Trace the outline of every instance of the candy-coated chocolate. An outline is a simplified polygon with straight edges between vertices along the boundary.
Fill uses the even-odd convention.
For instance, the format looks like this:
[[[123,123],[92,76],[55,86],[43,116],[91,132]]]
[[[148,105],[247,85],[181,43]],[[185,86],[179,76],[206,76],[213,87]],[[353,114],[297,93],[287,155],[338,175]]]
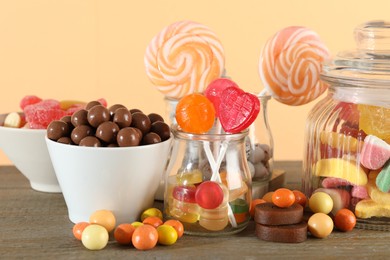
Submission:
[[[47,137],[52,140],[56,141],[60,138],[66,136],[68,136],[70,132],[68,124],[66,122],[58,120],[54,120],[56,121],[52,121],[48,126],[47,131]]]
[[[94,134],[93,128],[88,125],[79,125],[74,128],[71,133],[71,138],[72,142],[78,145],[79,143],[84,137],[89,136]]]
[[[102,226],[109,232],[110,232],[115,229],[116,224],[116,220],[115,216],[112,211],[108,210],[97,210],[90,215],[89,222],[92,224],[97,224]]]
[[[142,144],[145,145],[153,144],[161,142],[161,139],[159,135],[153,132],[148,132],[150,133],[145,134],[142,139]]]
[[[171,245],[177,242],[178,236],[177,232],[173,227],[169,225],[164,224],[157,227],[158,237],[158,243],[162,245]]]
[[[111,106],[108,109],[109,113],[111,117],[115,114],[116,110],[120,108],[125,108],[127,111],[127,109],[124,105],[120,104],[115,104]],[[129,113],[131,112],[129,111],[128,111]]]
[[[131,127],[128,127],[120,129],[117,135],[117,142],[120,147],[138,146],[140,143],[141,142],[139,133],[136,130],[136,128]]]
[[[308,223],[308,229],[310,233],[314,236],[318,238],[324,238],[330,235],[333,230],[334,225],[333,222],[332,218],[326,214],[322,213],[315,213],[309,218]]]
[[[93,101],[91,101],[86,104],[85,109],[86,110],[88,110],[97,105],[102,105],[99,101],[95,100]]]
[[[81,109],[77,111],[71,116],[71,121],[74,127],[76,127],[80,125],[88,125],[88,118],[87,120],[88,111],[85,109]]]
[[[321,212],[322,213],[327,214],[331,212],[333,208],[333,201],[330,195],[322,191],[319,191],[312,194],[309,199],[309,206],[312,211],[312,212],[317,213]]]
[[[132,121],[131,126],[137,128],[141,131],[143,135],[147,134],[150,130],[151,126],[151,122],[148,116],[141,112],[135,112],[137,113],[132,113]]]
[[[115,113],[111,115],[112,117],[112,121],[117,124],[120,128],[129,127],[131,124],[132,120],[132,116],[130,112],[124,107],[120,107],[115,110]]]
[[[102,123],[97,127],[96,131],[95,136],[104,142],[109,143],[115,142],[117,139],[117,135],[120,129],[119,128],[117,124],[111,121],[107,121]],[[95,106],[94,108],[97,107],[99,106]]]
[[[96,128],[97,127],[103,123],[109,121],[110,119],[110,114],[107,108],[101,105],[97,105],[88,110],[87,119],[89,123],[91,126]]]
[[[108,242],[109,236],[107,231],[103,226],[95,224],[90,224],[92,225],[87,226],[82,233],[82,243],[87,249],[92,250],[100,250],[104,248],[107,244]]]
[[[102,146],[101,143],[97,137],[93,136],[87,136],[80,140],[79,145],[79,146],[96,147],[100,147]]]
[[[160,121],[160,122],[164,122],[164,121],[163,117],[159,114],[155,113],[152,113],[148,114],[148,116],[152,124],[155,122]]]
[[[161,141],[164,141],[170,138],[170,133],[171,135],[170,128],[167,124],[162,121],[156,121],[151,124],[151,128],[150,131],[155,133],[159,135],[161,139]]]

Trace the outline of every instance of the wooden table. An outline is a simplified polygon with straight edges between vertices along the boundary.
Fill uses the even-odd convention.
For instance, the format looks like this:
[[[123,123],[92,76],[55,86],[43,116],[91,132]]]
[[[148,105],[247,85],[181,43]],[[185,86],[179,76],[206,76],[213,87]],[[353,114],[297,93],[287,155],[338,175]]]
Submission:
[[[31,189],[26,178],[13,166],[1,166],[0,174],[0,259],[119,259],[123,258],[134,259],[140,259],[161,258],[166,259],[193,258],[232,259],[243,258],[248,259],[263,258],[313,258],[326,259],[340,257],[347,258],[388,259],[390,255],[390,232],[372,231],[358,229],[345,233],[335,231],[327,239],[318,239],[310,237],[307,241],[299,244],[288,244],[267,242],[258,239],[255,235],[253,221],[243,232],[231,236],[212,238],[185,235],[172,246],[158,246],[148,251],[139,251],[132,247],[120,246],[111,239],[107,247],[99,251],[89,251],[77,240],[73,238],[72,231],[73,224],[68,219],[66,206],[62,195],[38,192]],[[276,162],[276,168],[285,169],[287,173],[286,180],[286,186],[292,188],[299,188],[301,167],[301,162]]]

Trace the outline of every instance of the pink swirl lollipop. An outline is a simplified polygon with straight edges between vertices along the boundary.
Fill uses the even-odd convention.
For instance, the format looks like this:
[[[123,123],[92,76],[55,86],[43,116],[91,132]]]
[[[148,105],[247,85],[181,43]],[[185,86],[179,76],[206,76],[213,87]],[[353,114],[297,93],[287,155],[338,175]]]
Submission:
[[[179,21],[166,27],[152,39],[146,50],[144,58],[147,76],[157,88],[161,92],[167,97],[175,99],[179,99],[183,96],[197,92],[202,92],[208,86],[210,82],[222,75],[224,68],[224,51],[221,43],[214,32],[204,25],[190,21]]]
[[[320,73],[322,69],[322,62],[329,57],[329,52],[327,48],[320,39],[317,33],[304,27],[294,26],[283,29],[278,32],[270,39],[266,43],[260,56],[259,67],[260,77],[265,87],[275,99],[284,104],[296,106],[305,104],[315,99],[323,93],[327,89],[327,84],[320,80]]]

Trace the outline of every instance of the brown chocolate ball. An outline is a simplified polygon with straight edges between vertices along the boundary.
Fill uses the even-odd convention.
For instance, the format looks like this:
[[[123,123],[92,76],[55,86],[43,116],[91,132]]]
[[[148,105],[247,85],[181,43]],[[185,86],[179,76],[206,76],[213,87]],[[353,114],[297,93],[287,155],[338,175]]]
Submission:
[[[100,147],[102,146],[100,141],[97,137],[93,136],[86,136],[79,142],[79,146],[96,147]]]
[[[58,143],[67,144],[71,145],[74,144],[71,139],[70,137],[62,137],[57,140]]]
[[[124,108],[119,108],[115,110],[115,112],[112,117],[112,121],[116,123],[120,128],[129,127],[131,124],[132,120],[132,116],[130,112],[126,108],[122,107]]]
[[[99,125],[96,130],[95,136],[105,143],[112,143],[116,141],[116,138],[119,131],[120,130],[118,125],[115,123],[111,121],[106,121]]]
[[[88,102],[85,108],[87,110],[88,110],[97,105],[102,105],[100,102],[95,100],[96,101],[92,101]]]
[[[68,124],[66,122],[58,120],[54,120],[48,125],[47,130],[47,137],[52,140],[56,141],[60,138],[66,136],[68,136],[70,132]]]
[[[148,113],[149,120],[150,118],[151,123],[153,123],[157,121],[161,121],[164,122],[164,120],[162,116],[156,113],[150,113],[149,115]]]
[[[135,129],[136,128],[130,127],[125,127],[120,130],[117,135],[117,142],[118,146],[122,147],[137,146],[139,145],[141,140],[139,137],[139,135]]]
[[[87,125],[79,125],[72,130],[71,135],[71,139],[73,142],[74,143],[78,145],[79,143],[84,137],[89,136],[94,134],[94,130],[91,126]]]
[[[89,108],[87,116],[88,121],[91,126],[96,128],[97,127],[104,122],[106,122],[110,120],[110,116],[109,112],[107,108],[101,105],[95,105],[97,106],[93,106],[90,110]]]
[[[153,123],[152,123],[150,131],[155,133],[159,135],[161,139],[161,141],[164,141],[170,138],[170,133],[171,135],[170,128],[167,123],[165,123],[161,121],[157,121]]]
[[[131,114],[133,114],[137,112],[141,112],[142,114],[142,111],[140,109],[134,108],[129,110]]]
[[[153,144],[161,142],[161,139],[159,135],[153,132],[150,132],[148,133],[144,136],[142,140],[142,144],[145,145]]]
[[[71,121],[74,127],[76,127],[82,125],[87,125],[89,124],[87,118],[88,111],[84,109],[81,109],[77,111],[71,116]]]
[[[147,134],[150,130],[151,126],[151,122],[148,116],[141,112],[137,112],[132,114],[132,121],[131,126],[137,128],[141,131],[143,135]]]
[[[111,116],[112,117],[117,109],[120,108],[125,108],[127,109],[124,105],[120,104],[115,104],[111,106],[108,108],[108,110]]]
[[[68,124],[68,126],[71,132],[72,129],[73,131],[74,126],[71,121],[71,116],[69,115],[65,115],[67,116],[63,116],[60,120]]]

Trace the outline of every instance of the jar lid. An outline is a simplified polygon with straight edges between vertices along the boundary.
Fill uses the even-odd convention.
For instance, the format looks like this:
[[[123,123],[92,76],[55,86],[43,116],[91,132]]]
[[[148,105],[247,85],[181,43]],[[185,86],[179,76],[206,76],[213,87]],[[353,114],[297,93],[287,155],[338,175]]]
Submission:
[[[322,79],[330,83],[344,84],[362,87],[386,89],[390,89],[390,21],[370,21],[360,25],[355,28],[354,33],[356,44],[356,49],[338,53],[335,59],[328,61],[323,64],[323,70],[321,75]]]

